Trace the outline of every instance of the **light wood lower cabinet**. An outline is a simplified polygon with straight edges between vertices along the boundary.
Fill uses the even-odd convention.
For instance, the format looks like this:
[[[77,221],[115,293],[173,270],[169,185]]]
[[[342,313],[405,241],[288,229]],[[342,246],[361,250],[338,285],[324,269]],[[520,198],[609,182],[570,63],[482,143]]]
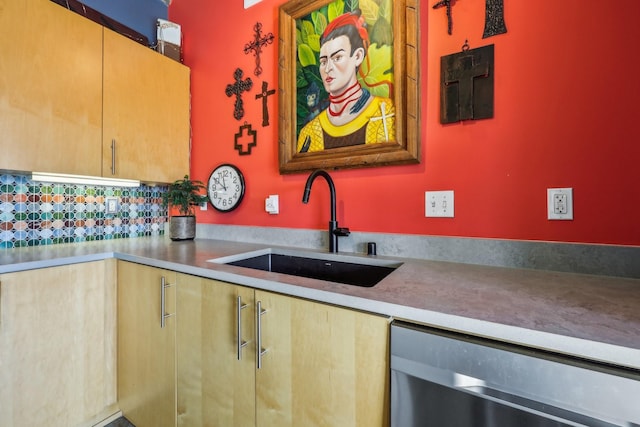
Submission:
[[[176,334],[175,297],[176,272],[126,262],[118,261],[118,274],[118,403],[124,415],[137,427],[174,427],[176,423]],[[171,316],[162,321],[162,316],[167,314]]]
[[[0,275],[0,427],[90,426],[116,412],[116,281],[114,260],[104,260]]]
[[[177,360],[178,366],[178,426],[279,426],[387,426],[389,417],[388,318],[197,277],[178,274]],[[258,357],[256,344],[260,338],[264,353]],[[247,342],[238,358],[238,343]],[[258,301],[262,309],[257,322]]]
[[[253,289],[179,273],[177,338],[178,344],[178,426],[199,426],[249,427],[255,424],[255,343],[253,339],[255,326]],[[241,359],[238,361],[237,335],[238,315],[236,304],[238,296],[247,307],[241,310],[241,339],[249,342],[242,350]]]

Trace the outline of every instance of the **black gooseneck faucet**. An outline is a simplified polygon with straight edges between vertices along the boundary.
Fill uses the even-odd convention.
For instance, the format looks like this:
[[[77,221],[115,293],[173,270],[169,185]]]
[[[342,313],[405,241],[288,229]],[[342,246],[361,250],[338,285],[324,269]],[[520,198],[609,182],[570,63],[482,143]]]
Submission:
[[[326,171],[319,169],[321,170],[316,170],[311,173],[308,178],[305,185],[302,200],[304,204],[308,203],[312,185],[316,177],[321,176],[327,181],[330,192],[330,217],[328,233],[329,231],[329,252],[338,252],[338,236],[347,236],[351,233],[348,228],[339,228],[336,218],[336,196],[335,187],[332,179]]]

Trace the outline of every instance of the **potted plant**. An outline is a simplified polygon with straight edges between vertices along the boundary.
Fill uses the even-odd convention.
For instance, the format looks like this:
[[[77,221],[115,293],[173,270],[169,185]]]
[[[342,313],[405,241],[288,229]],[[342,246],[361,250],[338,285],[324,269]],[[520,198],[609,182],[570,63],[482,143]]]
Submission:
[[[185,175],[183,179],[177,180],[168,186],[168,190],[162,195],[163,207],[176,208],[180,215],[170,215],[169,236],[172,240],[191,240],[195,238],[196,230],[196,220],[194,208],[209,199],[200,192],[207,187],[200,181],[194,180],[190,180],[188,175]]]

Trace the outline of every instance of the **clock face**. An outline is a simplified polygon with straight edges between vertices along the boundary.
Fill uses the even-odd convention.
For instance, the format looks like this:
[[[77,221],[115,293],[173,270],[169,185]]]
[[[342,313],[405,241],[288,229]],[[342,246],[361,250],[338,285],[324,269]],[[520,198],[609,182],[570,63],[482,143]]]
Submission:
[[[221,212],[228,212],[233,210],[238,207],[243,198],[245,190],[245,183],[244,178],[240,170],[232,164],[223,164],[216,167],[209,178],[207,191],[210,202],[215,209]]]

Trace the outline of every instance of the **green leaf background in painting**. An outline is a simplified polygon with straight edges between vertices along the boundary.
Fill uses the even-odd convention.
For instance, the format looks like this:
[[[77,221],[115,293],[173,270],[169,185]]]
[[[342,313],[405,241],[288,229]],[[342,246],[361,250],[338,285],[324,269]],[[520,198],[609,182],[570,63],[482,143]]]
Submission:
[[[385,17],[380,17],[369,31],[370,41],[372,45],[376,44],[380,46],[386,45],[393,46],[393,30],[391,25]]]
[[[297,55],[298,53],[298,62],[302,67],[306,67],[312,65],[317,65],[317,60],[316,55],[311,47],[307,44],[298,44]]]
[[[299,26],[297,26],[296,31],[296,45],[298,45],[304,43],[302,36],[302,31],[301,31]]]
[[[344,1],[342,0],[336,0],[328,5],[328,21],[330,22],[337,17],[343,14],[345,10],[344,7]]]
[[[380,18],[384,18],[388,23],[393,22],[393,0],[380,0],[379,3],[379,11],[378,13]]]
[[[359,0],[346,0],[343,13],[353,11],[359,8]]]
[[[379,16],[379,10],[380,8],[377,3],[373,0],[359,0],[359,6],[368,28],[372,28],[375,24]]]
[[[315,32],[319,39],[321,34],[323,33],[328,24],[326,15],[318,11],[314,11],[311,15],[312,20]]]
[[[307,81],[303,68],[298,66],[297,68],[296,66],[296,87],[297,89],[302,88],[306,88],[310,83]]]
[[[393,93],[393,81],[392,48],[388,45],[383,46],[371,45],[367,53],[368,58],[361,64],[361,72],[358,77],[362,85],[367,88],[373,95],[390,98]]]
[[[317,66],[312,66],[310,67],[304,67],[302,70],[306,81],[309,86],[313,82],[315,82],[317,86],[320,90],[320,98],[328,98],[326,91],[324,90],[324,86]]]
[[[310,21],[306,20],[302,20],[301,22],[300,20],[300,29],[302,36],[302,42],[304,43],[308,43],[308,39],[309,35],[317,34],[315,32],[315,30],[313,25]]]
[[[320,35],[316,34],[313,34],[308,36],[308,44],[312,51],[320,53]]]

